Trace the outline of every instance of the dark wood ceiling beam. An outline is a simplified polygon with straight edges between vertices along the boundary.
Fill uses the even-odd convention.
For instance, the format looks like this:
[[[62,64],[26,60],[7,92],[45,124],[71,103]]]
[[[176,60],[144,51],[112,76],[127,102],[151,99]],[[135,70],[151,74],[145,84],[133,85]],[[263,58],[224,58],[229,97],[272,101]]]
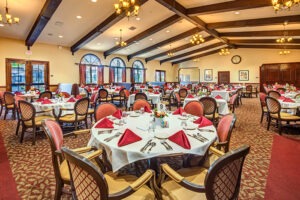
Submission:
[[[199,28],[194,28],[190,30],[175,36],[163,41],[151,46],[136,52],[127,56],[128,61],[129,60],[134,57],[141,54],[151,51],[157,48],[173,42],[183,39],[194,34],[199,32],[200,31]]]
[[[218,49],[208,52],[198,55],[193,56],[180,60],[172,62],[172,65],[177,64],[191,60],[192,60],[206,56],[214,54],[219,52],[219,49]]]
[[[126,41],[127,45],[128,46],[132,44],[137,41],[139,41],[161,30],[181,20],[182,19],[181,17],[177,15],[173,15],[165,20],[153,26],[137,35],[131,38]],[[104,56],[105,58],[115,52],[120,50],[126,47],[122,47],[118,45],[104,52]]]
[[[85,45],[97,37],[115,24],[121,20],[126,16],[124,12],[120,14],[116,14],[115,12],[112,14],[97,26],[73,45],[72,44],[71,50],[73,54]],[[143,5],[144,3],[148,1],[149,0],[140,0],[140,5]]]
[[[179,51],[181,51],[195,46],[189,42],[189,43],[178,47],[173,49],[171,49],[172,52],[175,53]],[[145,61],[148,62],[155,59],[156,58],[164,56],[165,56],[171,51],[169,50],[164,52],[163,52],[147,58],[146,57]],[[210,36],[205,38],[205,42],[208,42],[214,39],[214,37]]]
[[[220,42],[218,43],[217,43],[203,47],[199,48],[195,50],[190,51],[179,55],[168,58],[160,61],[160,64],[173,60],[174,60],[188,56],[193,54],[198,53],[209,50],[214,48],[219,47],[224,45],[225,44]]]
[[[204,22],[199,18],[195,16],[189,16],[187,13],[187,9],[177,2],[178,1],[172,0],[155,0],[159,3],[172,11],[178,15],[182,17],[192,23],[199,28],[204,31],[208,33],[221,41],[226,44],[230,45],[226,39],[220,37],[218,32],[212,29],[207,28],[207,24]]]
[[[241,43],[268,43],[279,44],[277,43],[276,43],[276,39],[233,39],[228,41],[231,41],[229,42],[234,44]],[[299,43],[300,45],[300,39],[294,39],[290,42],[288,43]]]
[[[234,1],[226,2],[214,4],[203,6],[196,7],[188,9],[187,10],[187,14],[190,15],[198,15],[211,14],[223,12],[234,11],[248,9],[264,7],[268,6],[272,6],[272,4],[270,0],[255,0],[249,1],[241,0],[238,0]]]
[[[258,26],[275,25],[282,25],[286,20],[290,24],[296,23],[300,23],[300,15],[296,15],[292,16],[288,16],[269,18],[265,18],[255,19],[245,20],[233,21],[223,22],[211,23],[207,24],[207,26],[209,29],[228,28],[248,27]]]
[[[272,49],[283,49],[283,46],[279,45],[250,45],[246,44],[248,45],[236,45],[236,48],[257,48]],[[300,49],[300,45],[287,45],[285,46],[286,48],[284,49]]]
[[[40,13],[30,31],[25,41],[25,44],[28,48],[34,44],[34,43],[42,32],[45,27],[49,21],[56,10],[59,6],[62,1],[63,0],[47,0],[44,5]]]
[[[278,36],[282,36],[283,34],[283,30],[276,30],[272,31],[259,31],[241,32],[230,32],[220,33],[220,36],[223,37],[267,37]],[[300,30],[287,30],[289,36],[300,36]]]

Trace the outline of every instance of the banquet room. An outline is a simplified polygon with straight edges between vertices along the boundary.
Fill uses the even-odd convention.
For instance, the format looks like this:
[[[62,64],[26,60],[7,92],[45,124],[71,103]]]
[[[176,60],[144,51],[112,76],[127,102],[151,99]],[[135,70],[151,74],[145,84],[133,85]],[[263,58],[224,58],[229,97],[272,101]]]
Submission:
[[[173,200],[226,199],[259,200],[300,200],[300,156],[300,0],[81,0],[0,0],[0,200],[37,199],[94,199]]]

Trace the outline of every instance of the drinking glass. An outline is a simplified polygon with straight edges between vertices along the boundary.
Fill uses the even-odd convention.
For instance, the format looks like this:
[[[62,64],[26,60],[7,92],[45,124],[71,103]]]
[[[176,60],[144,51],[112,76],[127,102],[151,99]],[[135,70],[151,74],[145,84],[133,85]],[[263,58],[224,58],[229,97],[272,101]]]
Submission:
[[[141,107],[140,109],[140,113],[143,114],[144,112],[144,107]]]

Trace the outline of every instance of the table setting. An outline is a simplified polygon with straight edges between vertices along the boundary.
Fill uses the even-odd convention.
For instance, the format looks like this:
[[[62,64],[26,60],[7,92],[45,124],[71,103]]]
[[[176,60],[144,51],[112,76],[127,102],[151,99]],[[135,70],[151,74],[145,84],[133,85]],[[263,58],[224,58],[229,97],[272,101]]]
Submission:
[[[284,111],[293,115],[296,115],[297,111],[300,107],[300,99],[294,99],[282,96],[278,98],[279,103],[280,103],[283,110],[286,110]]]
[[[160,102],[161,93],[160,93],[156,91],[152,93],[148,92],[145,92],[145,93],[147,96],[148,100],[151,100],[152,104],[158,105]],[[132,95],[129,95],[127,103],[127,107],[129,108],[131,104],[132,105],[134,103],[135,99],[135,94],[130,94]]]

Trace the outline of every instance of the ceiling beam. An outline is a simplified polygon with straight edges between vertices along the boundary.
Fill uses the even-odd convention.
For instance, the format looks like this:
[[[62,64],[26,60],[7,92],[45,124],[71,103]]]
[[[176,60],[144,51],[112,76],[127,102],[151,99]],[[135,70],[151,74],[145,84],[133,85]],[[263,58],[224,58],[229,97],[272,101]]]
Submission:
[[[163,41],[151,46],[136,52],[131,54],[127,56],[128,61],[129,60],[134,57],[141,54],[151,51],[157,48],[173,42],[183,39],[194,34],[199,32],[199,28],[194,28],[190,30],[175,36]]]
[[[212,29],[207,28],[207,24],[204,22],[199,18],[195,16],[189,16],[187,13],[187,9],[176,1],[174,0],[155,0],[159,3],[172,11],[178,15],[182,17],[187,20],[193,24],[197,27],[206,32],[214,37],[218,39],[222,42],[227,44],[230,45],[226,39],[220,37],[218,32]]]
[[[189,42],[189,43],[178,47],[173,49],[171,49],[172,52],[175,53],[179,51],[180,51],[190,48],[194,46],[193,44]],[[155,59],[156,58],[164,56],[165,56],[171,51],[169,50],[164,52],[163,52],[147,58],[146,57],[145,61],[148,62]],[[214,39],[214,37],[210,36],[203,39],[205,39],[205,43],[206,42],[210,41]]]
[[[130,45],[137,41],[139,41],[161,30],[181,20],[182,19],[181,17],[177,15],[173,15],[165,20],[153,26],[146,30],[131,38],[126,41],[127,45],[126,47],[129,46]],[[104,52],[104,56],[105,58],[113,53],[122,49],[125,48],[125,47],[122,47],[119,45],[116,46]]]
[[[214,48],[219,47],[224,45],[225,44],[220,42],[218,43],[217,43],[203,47],[198,48],[198,49],[187,52],[176,56],[170,57],[160,61],[160,64],[173,60],[174,60],[184,57],[197,53],[209,50]]]
[[[236,48],[258,48],[273,49],[282,49],[284,48],[280,45],[250,45],[246,44],[248,45],[236,45]],[[286,49],[300,49],[300,45],[286,45]]]
[[[295,15],[293,16],[287,16],[268,18],[253,19],[247,20],[231,21],[225,22],[221,22],[211,23],[207,24],[207,27],[211,29],[226,28],[250,27],[257,26],[276,25],[283,25],[284,22],[288,21],[289,24],[298,23],[300,23],[300,15]]]
[[[172,65],[177,64],[191,60],[192,60],[202,57],[217,53],[219,52],[219,49],[218,49],[208,52],[198,55],[193,56],[180,60],[172,62]]]
[[[234,44],[241,43],[267,43],[281,45],[278,43],[276,43],[276,39],[233,39],[228,41],[231,41],[229,42]],[[294,39],[290,42],[288,43],[299,43],[300,45],[300,39]]]
[[[259,31],[241,32],[230,32],[220,33],[220,36],[223,37],[262,37],[267,36],[265,37],[274,36],[282,36],[284,31],[282,30],[276,30],[272,31]],[[288,36],[300,36],[300,30],[287,30],[288,34]]]
[[[78,41],[73,45],[72,44],[71,49],[72,53],[74,53],[84,46],[85,45],[97,37],[115,24],[121,20],[126,16],[124,12],[120,14],[116,14],[116,12],[115,12],[112,14],[102,22],[98,25],[92,30],[84,36]],[[142,5],[149,0],[140,0],[140,5]]]
[[[28,48],[32,46],[42,32],[45,27],[49,21],[56,10],[59,6],[62,1],[63,0],[47,0],[44,5],[40,13],[30,31],[25,41],[25,44]]]
[[[249,1],[241,0],[238,0],[234,1],[226,2],[214,4],[203,6],[196,7],[187,9],[187,14],[190,15],[201,15],[218,13],[223,12],[234,11],[248,9],[258,8],[263,7],[272,6],[272,4],[270,0],[255,0]]]

